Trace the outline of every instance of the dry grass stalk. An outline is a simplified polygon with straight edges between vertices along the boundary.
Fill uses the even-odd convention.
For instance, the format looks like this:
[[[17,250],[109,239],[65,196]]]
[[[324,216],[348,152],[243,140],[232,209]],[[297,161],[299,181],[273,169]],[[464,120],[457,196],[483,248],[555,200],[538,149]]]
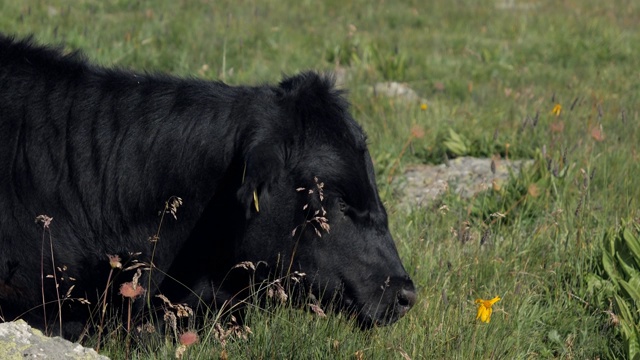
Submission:
[[[284,289],[279,278],[271,283],[267,290],[267,296],[268,298],[272,298],[277,300],[281,303],[284,304],[288,300],[288,296],[285,291]]]
[[[226,347],[227,342],[232,338],[236,338],[240,339],[247,340],[249,335],[253,334],[251,330],[248,326],[244,325],[239,325],[236,318],[234,316],[230,316],[230,321],[226,324],[226,328],[224,327],[218,322],[215,324],[213,333],[216,340],[220,343],[223,348]]]
[[[165,295],[159,294],[155,296],[162,300],[164,304],[167,308],[164,310],[170,309],[174,310],[177,317],[182,318],[189,317],[194,315],[194,313],[190,306],[186,304],[173,304]]]
[[[46,311],[46,302],[44,288],[44,249],[45,233],[49,233],[49,240],[51,261],[53,270],[53,275],[48,275],[47,277],[53,278],[55,286],[58,308],[59,332],[62,335],[62,303],[59,292],[59,285],[56,273],[56,268],[53,247],[53,240],[51,236],[50,227],[53,218],[46,215],[40,215],[35,218],[36,223],[42,222],[43,226],[43,231],[41,247],[41,290],[42,294],[45,328],[47,327],[46,320],[47,322]]]
[[[123,297],[128,298],[127,328],[127,333],[129,333],[131,328],[131,321],[132,303],[135,299],[140,297],[144,295],[146,291],[142,286],[138,284],[139,278],[141,277],[142,273],[141,269],[137,269],[135,273],[131,282],[123,283],[120,287],[120,293]]]
[[[95,351],[100,352],[101,340],[102,335],[104,328],[104,320],[106,315],[107,301],[107,296],[108,290],[111,285],[111,278],[113,274],[114,269],[122,269],[121,259],[118,255],[114,255],[106,254],[109,260],[110,266],[110,270],[105,288],[102,295],[102,305],[100,323],[98,329],[98,338],[96,347]]]
[[[314,175],[315,189],[307,189],[303,187],[296,188],[297,192],[307,191],[311,201],[314,195],[318,196],[320,209],[313,210],[313,216],[302,224],[294,228],[292,232],[292,236],[295,236],[299,227],[305,227],[307,224],[312,226],[317,236],[322,238],[322,230],[329,234],[330,230],[329,220],[325,217],[327,213],[322,204],[324,200],[324,182],[319,182],[318,178]],[[309,206],[309,202],[303,206],[302,210],[307,211],[312,211]]]

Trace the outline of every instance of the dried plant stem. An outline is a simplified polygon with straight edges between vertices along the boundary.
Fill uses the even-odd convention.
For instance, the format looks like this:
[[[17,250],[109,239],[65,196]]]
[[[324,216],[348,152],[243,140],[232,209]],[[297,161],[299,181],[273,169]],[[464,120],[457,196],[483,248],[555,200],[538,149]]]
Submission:
[[[101,344],[101,336],[103,332],[104,320],[105,319],[107,303],[106,302],[108,290],[109,287],[111,282],[111,278],[113,273],[113,268],[111,268],[108,277],[105,289],[102,295],[103,300],[101,314],[100,324],[98,328],[98,338],[96,348],[96,352],[99,352]]]
[[[43,231],[42,235],[41,250],[41,285],[42,303],[43,313],[44,327],[46,330],[47,326],[46,302],[44,284],[44,252],[45,236],[46,228],[44,228]]]
[[[166,213],[169,207],[169,202],[171,198],[166,201],[162,212],[160,221],[155,235],[151,238],[153,243],[153,248],[149,265],[149,277],[148,282],[147,289],[151,289],[151,285],[152,279],[151,273],[154,267],[154,260],[157,244],[159,240],[159,236],[164,219]],[[147,301],[147,306],[151,309],[151,292],[149,292],[146,299]]]
[[[125,358],[130,360],[131,342],[130,326],[131,322],[132,300],[130,297],[128,300],[128,304],[127,325],[126,346],[126,353]]]
[[[62,312],[60,295],[59,290],[59,284],[57,278],[55,262],[54,256],[53,245],[53,240],[50,231],[49,232],[50,251],[52,266],[53,276],[56,292],[58,309],[59,329],[61,337],[62,335]]]
[[[46,305],[44,278],[44,245],[46,234],[47,232],[49,234],[50,254],[51,258],[52,270],[53,272],[51,276],[54,281],[56,293],[58,308],[59,330],[60,335],[62,335],[62,315],[61,300],[59,292],[59,284],[57,278],[54,254],[53,245],[53,239],[49,227],[53,219],[46,215],[40,215],[36,217],[36,222],[43,222],[43,229],[41,245],[41,286],[43,306],[44,322],[45,328],[47,328]]]
[[[130,297],[128,300],[128,306],[127,323],[127,333],[131,332],[130,331],[131,319],[132,303],[132,299]]]

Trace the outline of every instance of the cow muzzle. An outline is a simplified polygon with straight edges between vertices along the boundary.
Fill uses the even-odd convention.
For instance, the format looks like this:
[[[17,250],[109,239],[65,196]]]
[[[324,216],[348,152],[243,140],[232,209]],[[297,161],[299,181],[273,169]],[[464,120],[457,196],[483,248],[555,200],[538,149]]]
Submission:
[[[376,326],[383,326],[393,324],[401,318],[416,304],[417,298],[417,294],[412,281],[407,277],[398,284],[385,289],[383,293],[380,297],[374,296],[378,301],[362,304],[358,316],[358,321],[361,328],[366,329]]]
[[[410,283],[397,292],[395,310],[399,318],[403,317],[415,304],[417,299],[417,295],[414,287],[412,283]]]

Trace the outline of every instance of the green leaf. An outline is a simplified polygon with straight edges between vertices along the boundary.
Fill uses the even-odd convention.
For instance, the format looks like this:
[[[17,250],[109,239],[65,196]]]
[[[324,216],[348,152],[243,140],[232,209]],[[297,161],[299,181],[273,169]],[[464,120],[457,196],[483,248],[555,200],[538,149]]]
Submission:
[[[635,302],[636,310],[636,314],[638,314],[638,310],[637,309],[638,305],[640,305],[640,277],[636,276],[631,278],[627,281],[627,283],[634,291],[635,295],[630,294]],[[638,318],[640,318],[640,314],[639,313]]]
[[[455,132],[453,129],[449,128],[449,139],[443,142],[444,146],[450,151],[454,154],[460,156],[469,153],[469,149],[467,145],[467,140],[462,136]]]
[[[559,172],[557,177],[560,178],[564,178],[567,173],[569,166],[564,166]]]
[[[620,314],[623,319],[632,320],[632,315],[626,302],[623,298],[618,295],[614,295],[616,302],[620,311]]]
[[[603,283],[607,280],[604,280],[596,274],[590,273],[586,275],[587,287],[587,292],[591,293],[595,291],[596,289],[599,290],[603,287]]]
[[[633,284],[638,284],[638,278],[632,278],[632,280],[636,280],[633,283],[622,280],[619,280],[619,283],[634,301],[636,305],[637,304],[640,303],[640,289],[634,286]]]
[[[629,285],[630,285],[639,291],[640,291],[640,277],[633,277],[628,281]]]
[[[640,267],[640,239],[632,233],[632,231],[626,226],[623,231],[623,237],[627,246],[631,251],[633,255],[636,265]]]
[[[638,327],[636,324],[634,327],[634,334],[631,338],[630,336],[628,343],[628,347],[629,359],[636,360],[640,359],[640,344],[639,342],[640,338],[639,334]]]
[[[603,251],[602,257],[602,261],[603,267],[608,276],[613,282],[617,284],[617,280],[621,278],[615,266],[614,259],[614,258],[611,253],[607,251]]]
[[[634,336],[633,331],[633,326],[635,322],[631,312],[627,303],[623,298],[618,295],[614,295],[614,298],[619,311],[619,317],[622,331],[625,337],[630,337]]]
[[[619,317],[621,321],[625,320],[629,326],[635,326],[636,321],[630,308],[626,300],[617,294],[613,296],[618,307],[620,315]]]
[[[640,277],[640,272],[625,260],[624,255],[626,254],[617,253],[616,257],[618,260],[618,264],[619,264],[626,275],[626,278],[639,277]],[[628,258],[628,254],[625,255],[627,255],[626,257]],[[632,259],[627,259],[627,260],[631,260]]]

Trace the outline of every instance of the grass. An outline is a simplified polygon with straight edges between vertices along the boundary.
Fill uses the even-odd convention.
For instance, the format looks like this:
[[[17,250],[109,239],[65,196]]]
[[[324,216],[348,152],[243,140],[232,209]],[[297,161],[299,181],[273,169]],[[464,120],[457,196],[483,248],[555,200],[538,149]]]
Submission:
[[[272,82],[301,70],[346,68],[351,110],[369,134],[371,152],[376,165],[380,190],[390,215],[390,223],[401,257],[419,289],[419,302],[397,325],[361,333],[343,316],[318,317],[312,313],[278,306],[249,311],[250,335],[230,337],[223,345],[210,326],[200,330],[200,342],[185,351],[186,358],[354,358],[358,359],[525,358],[583,358],[626,357],[619,330],[604,311],[611,310],[595,303],[585,277],[598,269],[598,240],[622,218],[639,218],[639,131],[640,61],[640,3],[628,0],[520,1],[355,1],[155,1],[143,2],[86,0],[79,2],[26,0],[0,2],[0,30],[23,35],[33,32],[41,43],[65,43],[69,49],[81,47],[90,58],[102,64],[215,79],[237,84]],[[389,173],[410,163],[443,161],[451,131],[465,139],[468,156],[500,156],[538,159],[537,168],[515,178],[500,191],[489,190],[468,201],[449,193],[431,207],[406,209],[387,180]],[[416,103],[373,96],[369,89],[376,81],[404,81],[426,100],[426,111]],[[130,358],[164,358],[173,356],[177,343],[162,340],[136,343]],[[475,299],[501,295],[489,324],[477,323]],[[120,335],[112,333],[102,351],[115,358],[125,357]],[[563,106],[559,117],[551,113],[555,104]],[[425,132],[419,138],[411,134],[417,126]],[[490,217],[494,212],[504,213],[506,218]]]

